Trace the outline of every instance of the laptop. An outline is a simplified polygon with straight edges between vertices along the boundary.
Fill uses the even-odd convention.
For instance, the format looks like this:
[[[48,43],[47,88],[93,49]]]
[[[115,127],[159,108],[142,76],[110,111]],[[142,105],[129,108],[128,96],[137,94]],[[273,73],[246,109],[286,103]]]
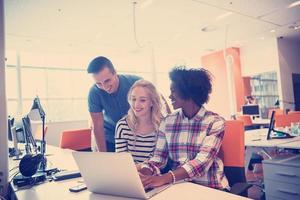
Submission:
[[[275,127],[275,111],[272,111],[272,113],[269,126],[268,130],[267,139],[267,140],[274,139],[280,139],[291,138],[295,136],[289,135],[291,134],[286,132],[275,130],[274,125]],[[275,135],[273,134],[272,136],[272,133],[275,133]]]
[[[134,162],[132,157],[130,153],[93,152],[72,152],[74,158],[77,164],[88,190],[94,193],[127,197],[143,199],[148,199],[169,187],[171,185],[164,185],[146,192],[143,186]]]

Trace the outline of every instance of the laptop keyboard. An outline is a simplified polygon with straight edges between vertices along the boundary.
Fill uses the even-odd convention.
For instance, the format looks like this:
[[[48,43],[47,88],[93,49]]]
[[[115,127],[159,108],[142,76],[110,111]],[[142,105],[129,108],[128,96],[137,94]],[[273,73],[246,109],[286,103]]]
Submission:
[[[145,189],[145,193],[147,193],[155,189],[153,188],[147,188],[149,189]]]

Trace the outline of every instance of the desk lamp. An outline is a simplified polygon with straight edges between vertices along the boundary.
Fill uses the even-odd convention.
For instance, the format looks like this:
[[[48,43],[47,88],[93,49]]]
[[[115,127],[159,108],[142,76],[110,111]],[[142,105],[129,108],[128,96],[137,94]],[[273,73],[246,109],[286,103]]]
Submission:
[[[30,111],[28,115],[31,120],[36,121],[42,120],[42,136],[41,147],[40,151],[43,157],[43,160],[41,164],[42,170],[44,172],[45,172],[46,164],[46,159],[45,154],[46,150],[45,133],[45,119],[46,115],[44,110],[41,105],[39,97],[37,96],[34,100]]]

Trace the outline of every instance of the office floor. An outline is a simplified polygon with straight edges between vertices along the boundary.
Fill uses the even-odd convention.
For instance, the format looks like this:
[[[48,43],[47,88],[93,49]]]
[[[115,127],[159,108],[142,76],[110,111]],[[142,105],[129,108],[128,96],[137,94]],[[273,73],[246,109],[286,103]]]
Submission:
[[[246,175],[248,182],[255,182],[253,183],[257,184],[261,185],[263,181],[263,172],[262,165],[260,164],[256,164],[256,168],[254,173],[254,171],[250,171],[248,170]],[[261,189],[255,185],[248,190],[248,197],[252,199],[259,200],[261,199],[262,193]]]

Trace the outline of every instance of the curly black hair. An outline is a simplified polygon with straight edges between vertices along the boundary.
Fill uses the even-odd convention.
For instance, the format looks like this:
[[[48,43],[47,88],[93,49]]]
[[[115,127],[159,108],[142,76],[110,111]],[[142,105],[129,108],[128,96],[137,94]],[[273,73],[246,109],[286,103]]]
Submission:
[[[212,75],[208,70],[201,68],[193,68],[189,69],[188,70],[186,66],[178,66],[174,68],[169,72],[169,76],[174,86],[178,92],[180,97],[185,100],[191,99],[200,107],[209,100],[209,95],[212,91]]]

